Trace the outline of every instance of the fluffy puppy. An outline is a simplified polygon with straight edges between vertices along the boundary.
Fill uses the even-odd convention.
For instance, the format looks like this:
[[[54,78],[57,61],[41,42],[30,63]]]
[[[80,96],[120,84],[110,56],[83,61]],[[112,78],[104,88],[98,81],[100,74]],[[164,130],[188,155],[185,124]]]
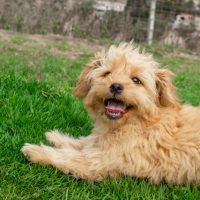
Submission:
[[[108,50],[96,54],[94,58],[85,67],[80,75],[74,91],[75,96],[83,100],[85,107],[89,113],[96,121],[93,129],[91,135],[86,137],[74,138],[67,135],[61,134],[58,131],[46,132],[46,138],[53,147],[43,145],[25,144],[22,150],[23,154],[33,163],[46,164],[51,165],[66,173],[72,174],[76,177],[91,180],[100,180],[107,176],[127,175],[142,178],[147,178],[156,183],[163,181],[171,183],[180,184],[187,182],[200,183],[200,107],[182,106],[178,102],[171,79],[172,74],[169,70],[159,69],[159,64],[153,60],[152,56],[143,52],[136,48],[130,43],[124,43],[117,46],[111,46]]]

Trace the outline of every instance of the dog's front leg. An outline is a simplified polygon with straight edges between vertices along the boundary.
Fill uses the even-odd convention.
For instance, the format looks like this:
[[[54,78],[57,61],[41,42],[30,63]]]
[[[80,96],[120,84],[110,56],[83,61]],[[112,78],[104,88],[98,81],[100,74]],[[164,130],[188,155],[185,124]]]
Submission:
[[[108,175],[107,171],[104,169],[109,169],[108,165],[103,160],[104,155],[100,152],[92,152],[86,153],[72,149],[64,148],[53,148],[45,145],[41,145],[25,144],[22,150],[23,153],[31,162],[36,163],[52,165],[60,170],[65,173],[70,173],[74,175],[75,177],[80,178],[91,180],[101,180],[104,176]]]
[[[60,133],[60,132],[56,130],[52,130],[54,131],[46,132],[45,135],[46,139],[49,143],[50,144],[58,148],[69,147],[67,148],[72,148],[77,150],[81,150],[83,146],[83,140],[85,139],[81,138],[83,139],[77,139],[70,136],[66,134]]]

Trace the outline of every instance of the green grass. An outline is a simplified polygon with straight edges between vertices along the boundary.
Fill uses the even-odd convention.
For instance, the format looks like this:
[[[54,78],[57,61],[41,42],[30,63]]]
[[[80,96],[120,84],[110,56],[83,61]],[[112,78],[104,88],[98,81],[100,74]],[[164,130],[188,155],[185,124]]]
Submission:
[[[58,41],[46,40],[45,42],[49,48],[57,48],[57,49],[65,51],[66,50],[70,50],[75,48],[79,48],[78,47],[77,45],[72,45],[62,41]]]
[[[10,38],[12,42],[20,45],[21,44],[25,43],[28,39],[28,37],[24,35],[12,35]]]
[[[81,102],[72,96],[72,90],[75,84],[75,80],[84,65],[93,54],[84,52],[77,59],[71,59],[61,55],[57,56],[53,55],[48,49],[50,47],[28,46],[23,45],[24,42],[13,35],[10,41],[0,41],[0,146],[0,199],[15,200],[31,199],[74,200],[132,200],[165,200],[169,199],[180,200],[195,200],[200,199],[200,194],[199,189],[196,185],[174,186],[163,183],[157,186],[145,180],[140,180],[130,177],[126,177],[118,179],[106,179],[101,182],[90,182],[82,180],[76,180],[72,176],[64,174],[51,167],[31,164],[22,156],[20,150],[25,142],[36,143],[45,142],[43,134],[46,130],[57,129],[69,133],[74,136],[85,135],[89,134],[93,123],[88,116]],[[182,57],[164,56],[154,51],[156,58],[160,62],[162,67],[166,66],[176,73],[175,83],[182,102],[189,103],[196,105],[200,102],[200,60],[195,60],[191,57],[186,58]],[[66,51],[72,51],[71,44],[60,44],[60,49]],[[51,47],[55,44],[55,48],[58,48],[58,44],[52,40]]]

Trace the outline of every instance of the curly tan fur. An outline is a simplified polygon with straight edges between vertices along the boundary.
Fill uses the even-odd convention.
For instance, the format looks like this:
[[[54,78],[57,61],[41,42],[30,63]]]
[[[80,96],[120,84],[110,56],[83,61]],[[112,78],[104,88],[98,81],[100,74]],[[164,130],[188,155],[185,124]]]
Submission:
[[[180,105],[176,96],[171,78],[172,73],[169,70],[159,69],[159,64],[153,60],[151,55],[141,52],[130,43],[124,43],[117,46],[112,46],[106,51],[99,54],[83,69],[74,92],[75,95],[83,100],[85,106],[89,113],[96,120],[91,135],[85,137],[75,138],[62,134],[56,131],[46,133],[46,138],[54,147],[39,145],[25,144],[21,151],[31,162],[52,165],[59,169],[65,173],[71,173],[76,177],[91,180],[100,180],[107,176],[127,175],[142,178],[147,178],[156,183],[163,181],[178,184],[189,182],[200,183],[200,107],[194,107],[187,105]],[[114,97],[109,88],[114,83],[118,83],[124,87],[123,92],[117,94],[117,98],[131,108],[120,118],[116,120],[112,120],[107,117],[105,107],[105,100]],[[136,84],[132,81],[131,77],[136,77],[141,80],[141,84]]]

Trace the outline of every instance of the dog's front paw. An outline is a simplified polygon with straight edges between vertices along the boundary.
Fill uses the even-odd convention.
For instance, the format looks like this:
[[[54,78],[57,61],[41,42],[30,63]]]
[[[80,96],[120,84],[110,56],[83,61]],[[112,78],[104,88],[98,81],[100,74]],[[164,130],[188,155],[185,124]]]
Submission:
[[[29,160],[34,163],[39,163],[43,161],[44,157],[44,153],[43,148],[39,145],[30,144],[26,143],[22,148],[21,150],[25,157]]]
[[[48,144],[50,144],[56,147],[57,147],[61,146],[62,142],[62,135],[56,130],[48,132],[45,133],[46,140],[50,143]]]
[[[58,148],[64,147],[68,146],[68,145],[70,141],[69,137],[68,136],[58,132],[57,130],[53,130],[55,131],[46,132],[45,135],[46,139],[49,143],[50,144]]]

